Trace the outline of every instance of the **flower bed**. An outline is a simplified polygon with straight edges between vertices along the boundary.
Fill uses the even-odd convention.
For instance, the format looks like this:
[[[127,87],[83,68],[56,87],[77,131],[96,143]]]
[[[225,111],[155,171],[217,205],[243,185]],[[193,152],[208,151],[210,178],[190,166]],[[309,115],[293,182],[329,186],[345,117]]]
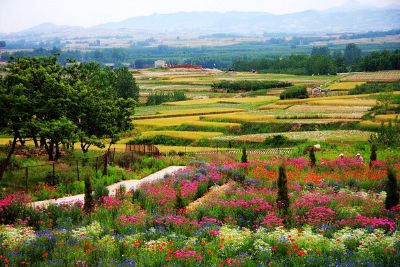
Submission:
[[[305,158],[288,159],[286,163],[290,204],[288,216],[283,216],[276,204],[277,192],[278,160],[260,161],[245,163],[226,162],[215,164],[196,162],[186,169],[153,184],[147,184],[137,191],[116,198],[101,197],[90,215],[84,214],[80,203],[70,206],[51,206],[45,209],[33,209],[23,203],[30,201],[19,195],[9,196],[0,201],[0,214],[4,225],[0,226],[0,266],[7,266],[174,266],[288,266],[398,266],[400,262],[400,204],[388,210],[384,206],[386,172],[381,162],[375,162],[371,169],[358,162],[347,159],[331,161],[321,161],[317,167],[311,169]],[[400,169],[398,161],[392,164],[396,170]],[[195,201],[197,205],[188,205]]]

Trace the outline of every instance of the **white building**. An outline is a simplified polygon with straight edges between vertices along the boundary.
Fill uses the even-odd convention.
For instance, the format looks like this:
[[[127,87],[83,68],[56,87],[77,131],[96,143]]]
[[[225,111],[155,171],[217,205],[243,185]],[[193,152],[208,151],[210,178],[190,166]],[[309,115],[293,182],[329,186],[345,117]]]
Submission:
[[[154,67],[157,68],[162,68],[167,67],[166,61],[164,60],[156,60],[154,63]]]

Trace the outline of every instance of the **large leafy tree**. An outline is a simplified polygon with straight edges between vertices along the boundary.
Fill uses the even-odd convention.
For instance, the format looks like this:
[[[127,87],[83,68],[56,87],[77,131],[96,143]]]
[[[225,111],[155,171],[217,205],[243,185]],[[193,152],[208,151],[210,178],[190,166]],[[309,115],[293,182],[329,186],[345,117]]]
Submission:
[[[48,153],[49,160],[57,160],[60,155],[60,144],[73,144],[78,139],[81,143],[81,148],[85,153],[92,144],[104,148],[103,139],[110,139],[113,144],[118,138],[120,133],[132,128],[131,116],[135,102],[131,97],[121,98],[115,86],[118,74],[109,68],[102,67],[95,63],[74,64],[70,67],[64,67],[59,64],[55,56],[36,58],[19,58],[7,66],[5,75],[0,81],[0,131],[12,134],[13,138],[9,151],[5,159],[1,161],[0,170],[0,179],[14,152],[18,139],[23,143],[26,138],[32,138],[38,145],[38,137]]]
[[[348,65],[351,65],[357,61],[361,56],[361,50],[358,46],[353,43],[351,43],[346,46],[344,53],[345,58]]]
[[[137,85],[136,84],[135,79],[126,67],[124,67],[115,70],[115,74],[116,78],[115,80],[114,87],[118,95],[118,97],[125,98],[123,99],[131,98],[137,101],[139,98],[139,89]]]

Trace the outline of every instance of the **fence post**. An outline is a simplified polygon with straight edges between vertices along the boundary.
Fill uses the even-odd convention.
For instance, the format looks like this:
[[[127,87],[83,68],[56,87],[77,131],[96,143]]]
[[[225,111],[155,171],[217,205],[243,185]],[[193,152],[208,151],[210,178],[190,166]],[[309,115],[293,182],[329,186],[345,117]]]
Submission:
[[[77,180],[80,181],[79,167],[79,163],[77,159],[76,163],[77,175]]]
[[[103,175],[107,175],[107,170],[108,160],[108,156],[109,152],[108,151],[104,154],[103,158],[104,156],[104,162],[103,171]]]
[[[52,165],[53,175],[52,174],[53,181],[53,185],[57,184],[55,182],[55,165],[54,161]]]
[[[25,184],[26,190],[28,193],[28,167],[26,167],[25,170]]]

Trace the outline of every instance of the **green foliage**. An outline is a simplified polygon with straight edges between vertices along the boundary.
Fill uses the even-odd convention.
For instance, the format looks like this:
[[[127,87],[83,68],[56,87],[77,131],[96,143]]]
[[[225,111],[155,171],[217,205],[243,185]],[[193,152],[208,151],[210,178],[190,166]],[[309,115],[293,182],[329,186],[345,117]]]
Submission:
[[[289,205],[289,200],[288,191],[287,180],[286,169],[285,167],[282,163],[279,167],[278,172],[278,183],[277,181],[278,189],[278,196],[276,201],[277,203],[278,208],[283,216],[287,216],[288,215]]]
[[[102,183],[96,183],[94,193],[94,198],[96,201],[100,199],[102,197],[107,196],[109,195],[109,191],[107,187]]]
[[[381,93],[380,92],[400,91],[400,82],[387,83],[385,82],[369,82],[364,84],[358,85],[353,89],[349,91],[350,96],[351,95],[360,94]]]
[[[398,189],[397,182],[396,174],[394,169],[388,166],[387,171],[386,194],[385,207],[386,209],[390,209],[395,206],[399,204],[399,193]]]
[[[397,49],[393,51],[386,50],[380,51],[374,51],[366,56],[359,59],[356,66],[359,71],[370,71],[389,70],[400,69],[400,49]]]
[[[382,122],[381,126],[378,131],[377,134],[376,139],[377,144],[378,144],[383,147],[391,147],[396,148],[400,147],[400,123],[398,122],[393,123],[390,120],[387,126]]]
[[[115,89],[119,97],[126,99],[128,98],[132,98],[138,101],[139,97],[139,88],[136,83],[135,79],[131,73],[129,71],[127,67],[124,67],[114,70],[116,78],[113,86]]]
[[[86,214],[90,214],[94,207],[94,205],[93,192],[91,178],[88,176],[86,176],[84,181],[85,185],[84,198],[84,206],[83,208]]]
[[[306,88],[299,86],[293,86],[283,91],[280,95],[280,99],[290,99],[297,98],[301,99],[308,98],[308,94]]]
[[[290,141],[289,138],[283,135],[274,135],[274,136],[270,138],[266,138],[263,143],[265,146],[272,147],[281,147],[289,145],[293,143],[293,142]]]
[[[228,81],[224,80],[224,81],[215,82],[210,86],[214,89],[225,89],[229,92],[246,91],[254,91],[264,89],[279,88],[291,86],[292,84],[288,82],[274,81],[251,81],[247,80],[237,81]]]
[[[347,65],[351,65],[358,60],[361,56],[361,50],[358,46],[353,43],[351,43],[347,45],[345,49],[344,54],[346,61]]]
[[[244,146],[242,149],[241,161],[242,163],[246,163],[248,162],[247,158],[247,154],[246,149]]]
[[[158,105],[162,103],[166,102],[183,101],[188,99],[183,91],[179,91],[167,92],[159,91],[161,92],[156,92],[152,94],[149,95],[146,102],[146,105]]]

